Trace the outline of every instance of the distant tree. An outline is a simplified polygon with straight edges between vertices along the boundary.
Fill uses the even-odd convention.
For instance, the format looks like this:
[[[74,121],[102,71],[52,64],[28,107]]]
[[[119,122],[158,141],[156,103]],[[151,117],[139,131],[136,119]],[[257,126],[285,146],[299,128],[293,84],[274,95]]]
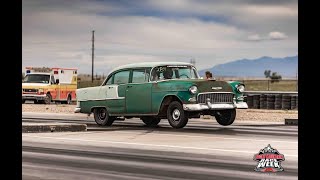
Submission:
[[[280,79],[281,81],[282,77],[282,76],[277,74],[277,72],[273,72],[271,76],[270,75],[271,83],[275,82],[279,82]]]
[[[271,79],[271,83],[276,82],[280,82],[278,81],[282,79],[282,76],[278,74],[276,73],[278,72],[272,72],[272,73],[271,75],[271,70],[265,70],[264,73],[265,77]]]
[[[266,70],[265,69],[264,74],[266,78],[270,78],[271,72],[271,70]]]

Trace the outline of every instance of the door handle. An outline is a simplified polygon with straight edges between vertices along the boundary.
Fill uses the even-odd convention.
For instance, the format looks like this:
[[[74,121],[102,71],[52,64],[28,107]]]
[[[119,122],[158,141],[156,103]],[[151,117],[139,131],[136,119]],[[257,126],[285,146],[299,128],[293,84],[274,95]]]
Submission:
[[[131,85],[126,86],[129,88],[130,88],[133,86]]]
[[[114,87],[109,87],[107,88],[112,89]]]

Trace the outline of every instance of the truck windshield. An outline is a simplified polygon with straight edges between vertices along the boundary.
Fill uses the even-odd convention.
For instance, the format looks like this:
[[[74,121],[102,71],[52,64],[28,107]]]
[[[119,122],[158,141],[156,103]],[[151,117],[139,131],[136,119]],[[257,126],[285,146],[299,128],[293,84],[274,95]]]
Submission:
[[[43,83],[48,84],[50,80],[50,75],[36,74],[29,74],[27,75],[26,75],[23,81],[25,83]]]
[[[151,81],[161,80],[168,79],[198,79],[198,75],[195,69],[196,68],[194,68],[190,66],[184,66],[176,65],[178,66],[171,65],[167,65],[169,66],[160,66],[153,68],[152,72],[151,73]]]

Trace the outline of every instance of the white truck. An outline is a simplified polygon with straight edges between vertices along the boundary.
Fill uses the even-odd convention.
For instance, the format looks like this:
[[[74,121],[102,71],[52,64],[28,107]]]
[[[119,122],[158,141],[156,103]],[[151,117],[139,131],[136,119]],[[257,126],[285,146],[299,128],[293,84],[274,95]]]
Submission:
[[[44,104],[49,104],[54,101],[55,102],[59,102],[69,104],[76,100],[76,94],[75,92],[77,88],[77,68],[51,68],[29,67],[25,67],[25,76],[22,82],[22,103],[25,103],[26,100],[34,101],[35,104],[46,103]]]

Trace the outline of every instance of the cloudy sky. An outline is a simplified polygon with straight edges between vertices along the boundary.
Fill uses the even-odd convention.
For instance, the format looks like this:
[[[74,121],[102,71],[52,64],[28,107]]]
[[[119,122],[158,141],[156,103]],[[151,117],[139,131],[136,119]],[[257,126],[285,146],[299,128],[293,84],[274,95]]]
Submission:
[[[298,4],[296,0],[205,0],[69,0],[22,0],[22,66],[71,67],[79,67],[79,73],[91,73],[91,42],[92,30],[95,30],[95,70],[98,74],[107,73],[113,68],[124,64],[148,61],[175,61],[190,62],[190,58],[196,60],[196,66],[199,70],[230,61],[246,58],[251,59],[263,56],[282,57],[298,55]]]

